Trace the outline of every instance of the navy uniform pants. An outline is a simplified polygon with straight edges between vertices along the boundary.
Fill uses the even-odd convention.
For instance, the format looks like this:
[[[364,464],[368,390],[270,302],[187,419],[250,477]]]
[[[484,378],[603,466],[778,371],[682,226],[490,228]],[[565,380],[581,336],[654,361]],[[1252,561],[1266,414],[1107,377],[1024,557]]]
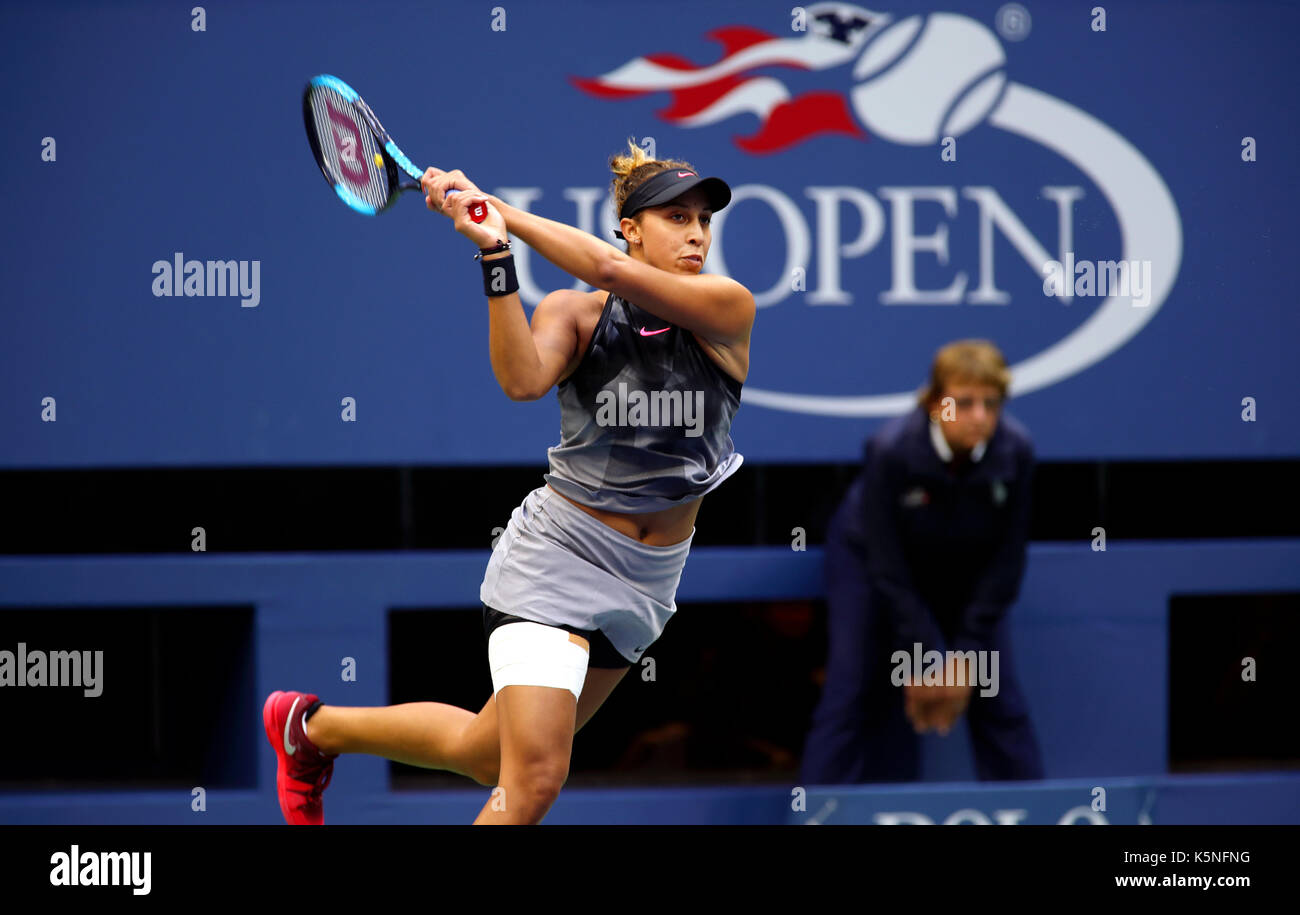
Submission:
[[[804,784],[848,784],[868,782],[912,781],[919,779],[919,739],[904,711],[904,689],[891,683],[895,639],[891,620],[868,581],[864,558],[856,548],[845,541],[838,524],[833,520],[825,548],[829,646],[826,680],[804,747],[801,774]],[[969,725],[976,773],[980,780],[1043,779],[1041,752],[1015,672],[1005,618],[987,648],[999,651],[998,695],[981,697],[976,685],[965,713]]]

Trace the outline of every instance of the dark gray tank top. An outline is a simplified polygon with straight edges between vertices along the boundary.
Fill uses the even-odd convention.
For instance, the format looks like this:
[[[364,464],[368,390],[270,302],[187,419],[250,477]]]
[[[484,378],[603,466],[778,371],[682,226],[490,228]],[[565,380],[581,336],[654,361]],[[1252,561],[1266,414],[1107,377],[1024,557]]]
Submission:
[[[740,467],[744,457],[735,451],[729,431],[740,402],[742,385],[711,360],[689,330],[671,324],[611,293],[607,299],[579,367],[557,387],[562,426],[560,443],[548,449],[550,471],[543,479],[561,494],[592,508],[621,512],[650,512],[693,501],[715,488]]]

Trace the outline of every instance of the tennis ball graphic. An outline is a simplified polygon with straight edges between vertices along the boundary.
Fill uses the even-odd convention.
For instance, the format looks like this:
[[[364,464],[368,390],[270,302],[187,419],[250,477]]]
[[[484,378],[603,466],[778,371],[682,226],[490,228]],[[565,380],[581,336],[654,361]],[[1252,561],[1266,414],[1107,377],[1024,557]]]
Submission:
[[[1005,86],[1005,56],[998,38],[978,21],[956,14],[938,13],[927,16],[912,16],[889,25],[868,43],[852,72],[856,84],[849,94],[856,114],[869,131],[887,141],[910,145],[932,145],[945,136],[956,136],[973,128],[989,114]]]

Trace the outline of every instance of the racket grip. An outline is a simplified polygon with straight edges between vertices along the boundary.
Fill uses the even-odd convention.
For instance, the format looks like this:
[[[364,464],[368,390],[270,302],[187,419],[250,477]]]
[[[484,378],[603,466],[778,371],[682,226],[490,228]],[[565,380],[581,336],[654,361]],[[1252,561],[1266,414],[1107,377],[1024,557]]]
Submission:
[[[469,214],[472,221],[476,223],[482,223],[486,217],[487,213],[486,202],[479,202],[472,205],[469,210]],[[445,196],[455,193],[459,193],[459,189],[450,189],[446,191]]]

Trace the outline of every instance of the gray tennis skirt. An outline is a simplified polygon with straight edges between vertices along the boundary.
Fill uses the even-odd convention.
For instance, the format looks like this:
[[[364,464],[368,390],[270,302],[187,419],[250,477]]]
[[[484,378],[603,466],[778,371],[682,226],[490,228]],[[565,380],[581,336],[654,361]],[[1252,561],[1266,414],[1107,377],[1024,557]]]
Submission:
[[[675,595],[694,532],[684,541],[667,546],[648,545],[611,528],[575,506],[546,485],[533,490],[513,512],[506,529],[497,540],[480,589],[480,598],[487,607],[527,620],[555,626],[601,631],[629,664],[634,664],[659,636],[676,610]]]

